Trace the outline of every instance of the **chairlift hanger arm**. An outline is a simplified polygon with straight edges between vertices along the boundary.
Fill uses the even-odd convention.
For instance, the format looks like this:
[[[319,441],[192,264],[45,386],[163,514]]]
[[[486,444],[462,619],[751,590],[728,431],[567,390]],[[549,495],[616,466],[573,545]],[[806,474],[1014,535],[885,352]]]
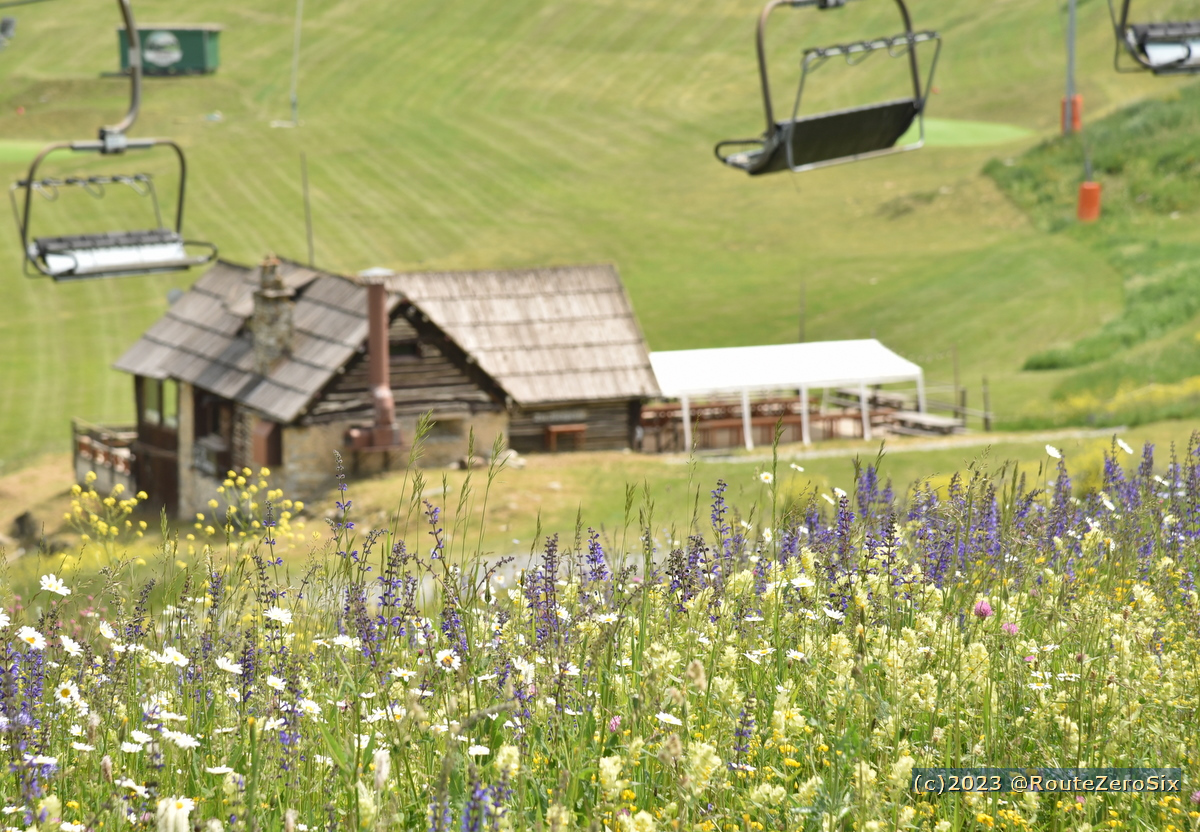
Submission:
[[[107,154],[123,152],[129,145],[124,133],[135,123],[140,110],[142,72],[140,39],[129,0],[117,0],[122,16],[129,44],[128,59],[131,82],[130,103],[129,108],[122,120],[114,125],[101,127],[99,131],[100,152]]]
[[[765,32],[767,21],[772,11],[781,5],[797,8],[813,6],[823,10],[844,6],[849,0],[769,0],[760,15],[757,28],[756,42],[760,76],[767,126],[767,133],[771,134],[777,127],[773,112],[765,48]],[[914,88],[914,99],[919,102],[922,96],[915,50],[910,50],[909,59]],[[913,35],[911,18],[904,0],[895,0],[900,10],[906,34],[911,37]]]

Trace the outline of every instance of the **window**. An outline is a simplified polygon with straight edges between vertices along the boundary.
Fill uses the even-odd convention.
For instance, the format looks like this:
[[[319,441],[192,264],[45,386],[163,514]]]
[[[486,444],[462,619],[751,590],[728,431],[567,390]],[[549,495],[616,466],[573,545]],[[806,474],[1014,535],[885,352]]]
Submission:
[[[142,407],[142,419],[144,423],[158,425],[161,421],[161,402],[162,394],[160,381],[146,378],[142,383],[143,400]]]
[[[165,427],[178,428],[178,391],[176,382],[172,379],[165,379],[161,384],[161,401],[162,423]]]

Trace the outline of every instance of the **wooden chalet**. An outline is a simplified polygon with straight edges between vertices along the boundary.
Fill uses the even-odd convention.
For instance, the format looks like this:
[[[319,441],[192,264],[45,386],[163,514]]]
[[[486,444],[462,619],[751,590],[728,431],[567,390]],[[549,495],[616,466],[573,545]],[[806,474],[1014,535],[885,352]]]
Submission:
[[[510,447],[522,453],[570,447],[594,450],[633,448],[643,400],[659,394],[640,327],[616,269],[607,265],[498,271],[402,273],[384,278],[391,291],[409,300],[472,358],[510,396],[507,434]]]
[[[367,282],[269,258],[260,268],[218,261],[114,365],[133,376],[138,425],[129,431],[76,423],[76,469],[103,468],[107,459],[123,467],[108,477],[150,493],[152,501],[183,517],[203,509],[229,469],[267,465],[288,495],[310,500],[334,484],[334,450],[340,450],[351,468],[367,471],[406,465],[416,422],[430,412],[435,424],[426,442],[424,464],[441,465],[465,457],[471,430],[478,450],[486,450],[501,433],[515,451],[627,448],[634,444],[642,400],[659,394],[646,347],[615,268],[602,266],[487,272],[392,274]],[[120,454],[106,447],[120,436]]]

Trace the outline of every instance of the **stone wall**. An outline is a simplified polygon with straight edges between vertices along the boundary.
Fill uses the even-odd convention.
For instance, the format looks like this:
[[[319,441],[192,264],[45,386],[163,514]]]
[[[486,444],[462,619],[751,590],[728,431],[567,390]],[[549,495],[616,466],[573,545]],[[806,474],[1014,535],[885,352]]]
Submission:
[[[335,484],[336,470],[335,449],[346,456],[345,435],[349,426],[348,422],[305,426],[285,426],[282,440],[282,453],[283,463],[280,470],[274,471],[271,480],[277,487],[283,488],[286,498],[310,501],[323,497]]]

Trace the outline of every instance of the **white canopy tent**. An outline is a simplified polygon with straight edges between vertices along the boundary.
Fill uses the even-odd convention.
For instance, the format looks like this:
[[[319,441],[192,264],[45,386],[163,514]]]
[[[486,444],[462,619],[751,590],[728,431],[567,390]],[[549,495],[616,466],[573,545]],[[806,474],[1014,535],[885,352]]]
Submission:
[[[925,411],[924,379],[921,367],[895,353],[874,339],[866,339],[725,348],[651,352],[650,360],[663,396],[682,400],[685,445],[691,448],[690,399],[697,396],[741,393],[744,433],[746,449],[752,449],[750,393],[798,388],[801,397],[802,439],[809,445],[808,391],[813,388],[852,387],[858,388],[864,438],[871,439],[867,389],[869,385],[909,381],[916,382],[919,411]]]

